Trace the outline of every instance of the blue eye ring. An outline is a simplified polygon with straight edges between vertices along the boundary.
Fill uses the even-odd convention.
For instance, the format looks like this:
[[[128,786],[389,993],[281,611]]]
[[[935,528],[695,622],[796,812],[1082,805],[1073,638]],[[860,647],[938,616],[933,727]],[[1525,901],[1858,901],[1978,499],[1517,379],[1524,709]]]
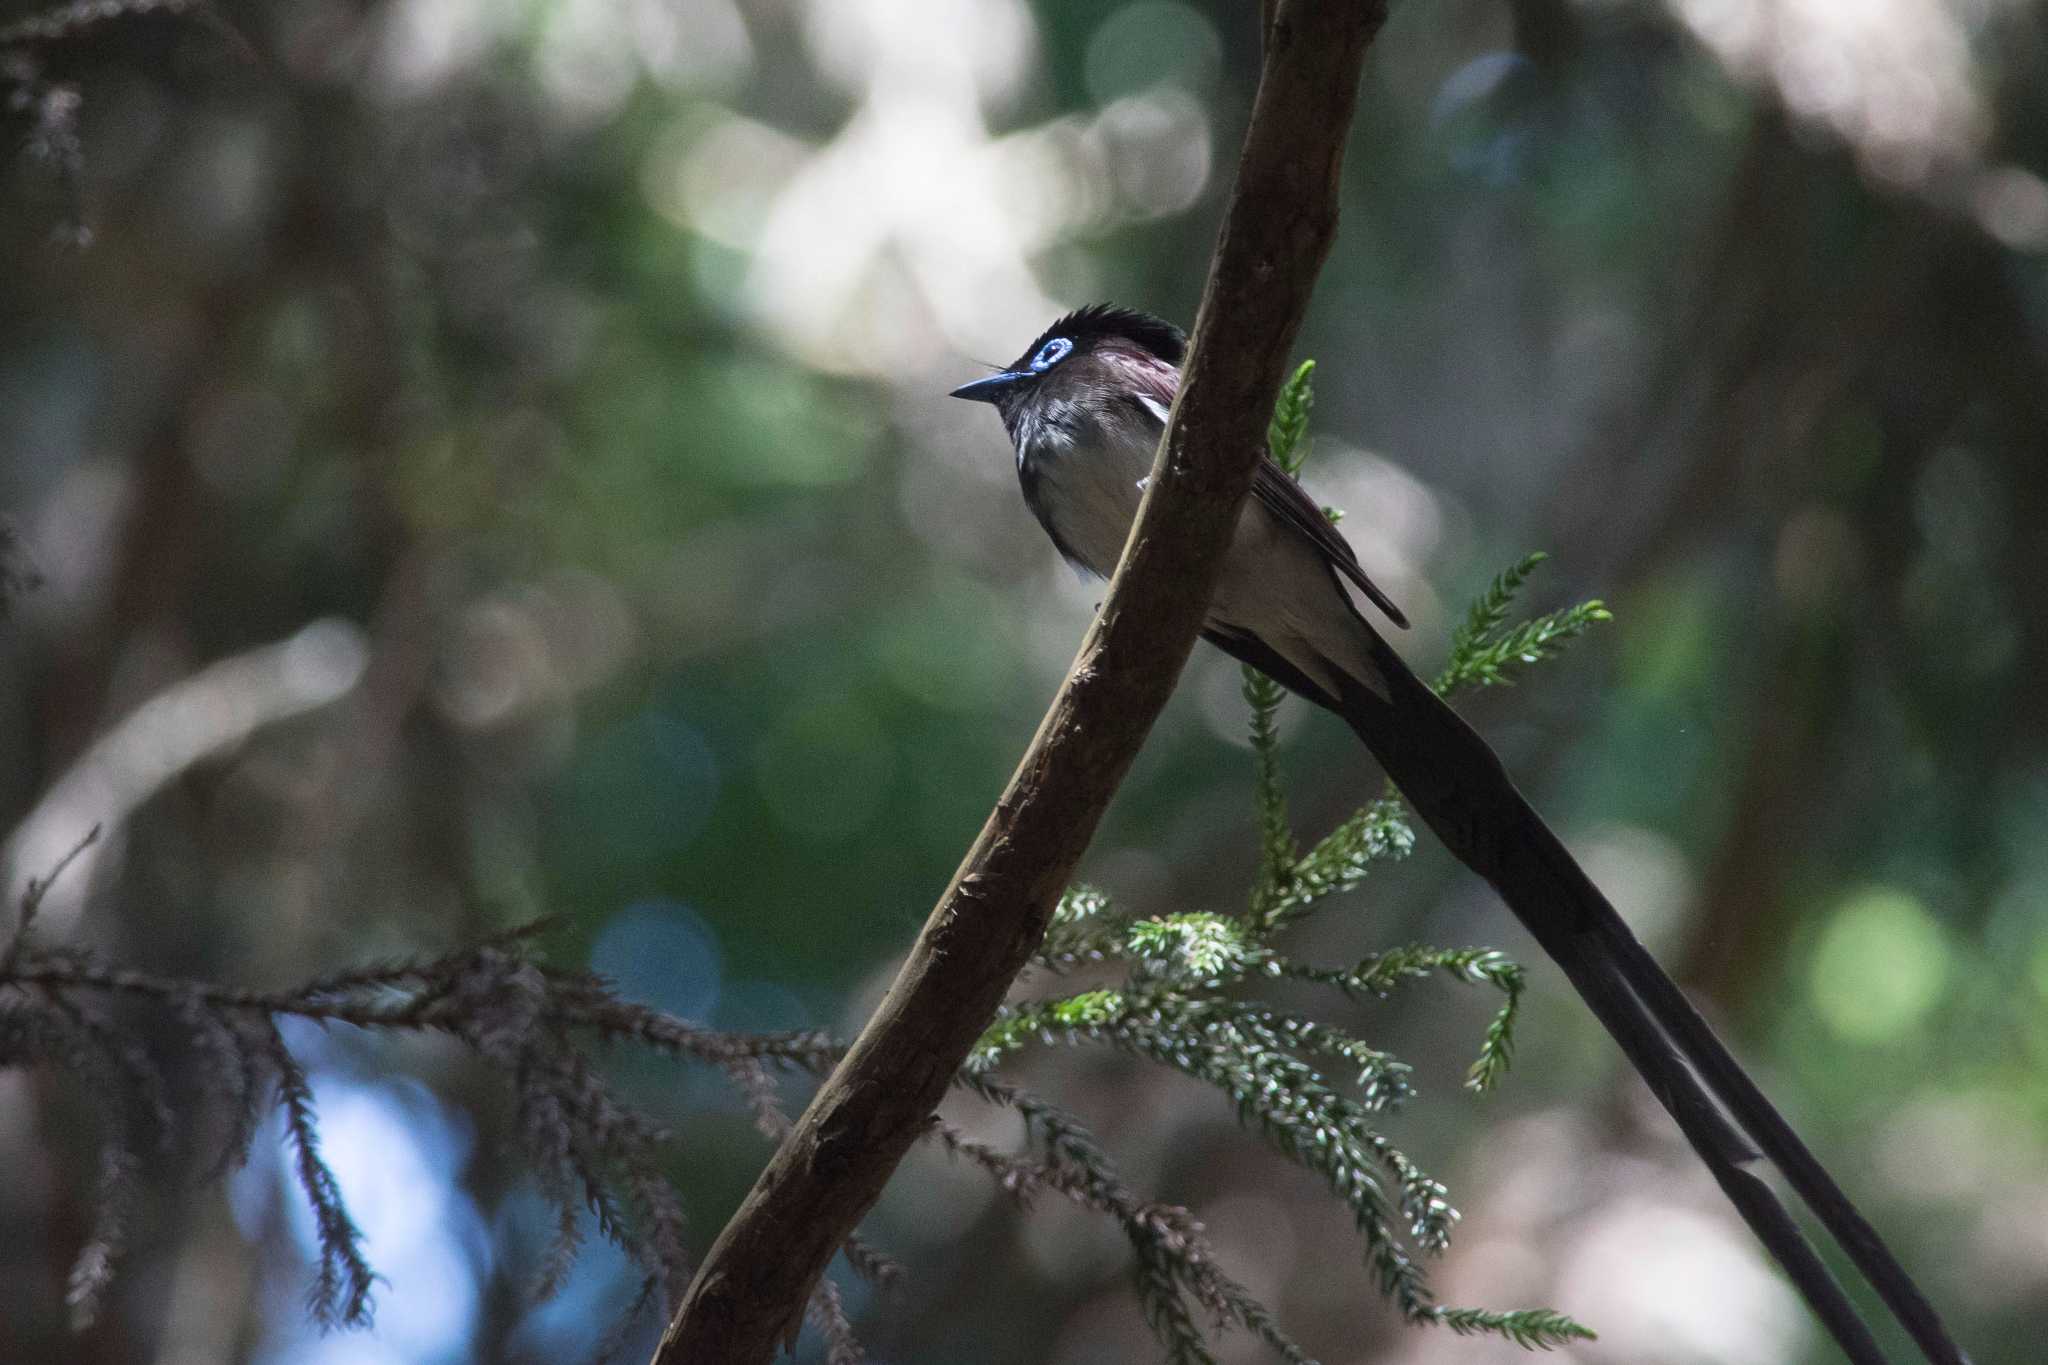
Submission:
[[[1043,372],[1061,360],[1073,350],[1073,343],[1068,338],[1060,337],[1047,341],[1029,362],[1029,369],[1033,372]]]

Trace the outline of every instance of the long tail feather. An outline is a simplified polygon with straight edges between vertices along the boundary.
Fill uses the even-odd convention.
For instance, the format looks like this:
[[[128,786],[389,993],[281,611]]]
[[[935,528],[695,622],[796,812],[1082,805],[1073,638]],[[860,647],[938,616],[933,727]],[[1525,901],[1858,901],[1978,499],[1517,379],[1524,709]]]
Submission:
[[[1680,1128],[1738,1210],[1853,1362],[1882,1362],[1885,1358],[1837,1283],[1771,1189],[1749,1169],[1760,1153],[1782,1172],[1934,1365],[1965,1365],[1966,1357],[1949,1336],[1932,1308],[1869,1224],[1514,785],[1494,751],[1373,632],[1373,657],[1388,685],[1386,697],[1362,685],[1347,689],[1337,709],[1374,754],[1423,820],[1461,861],[1488,881],[1583,997]]]

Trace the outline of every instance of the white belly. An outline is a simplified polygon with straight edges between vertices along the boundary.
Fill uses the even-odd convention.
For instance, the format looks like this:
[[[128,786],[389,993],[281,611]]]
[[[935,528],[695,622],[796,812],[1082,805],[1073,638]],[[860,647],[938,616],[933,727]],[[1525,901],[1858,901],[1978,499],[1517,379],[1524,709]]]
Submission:
[[[1151,450],[1120,442],[1088,450],[1067,450],[1040,461],[1041,496],[1050,510],[1057,536],[1086,569],[1107,578],[1119,561],[1142,496],[1141,485],[1150,472]]]
[[[1246,500],[1208,614],[1208,621],[1253,633],[1333,695],[1340,693],[1337,673],[1374,685],[1379,672],[1371,662],[1365,631],[1319,553],[1303,536],[1278,522],[1254,500]],[[1152,449],[1134,442],[1116,442],[1085,450],[1067,449],[1040,462],[1041,495],[1052,512],[1057,536],[1086,569],[1106,578],[1115,570],[1142,497],[1141,482],[1149,475]]]

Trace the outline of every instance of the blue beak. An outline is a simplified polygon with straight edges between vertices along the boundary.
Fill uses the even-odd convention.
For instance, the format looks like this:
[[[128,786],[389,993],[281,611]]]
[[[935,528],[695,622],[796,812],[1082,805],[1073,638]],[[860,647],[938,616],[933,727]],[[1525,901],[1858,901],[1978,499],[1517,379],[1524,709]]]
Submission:
[[[1037,377],[1029,371],[1003,371],[953,389],[948,396],[965,400],[995,403],[1015,384]]]

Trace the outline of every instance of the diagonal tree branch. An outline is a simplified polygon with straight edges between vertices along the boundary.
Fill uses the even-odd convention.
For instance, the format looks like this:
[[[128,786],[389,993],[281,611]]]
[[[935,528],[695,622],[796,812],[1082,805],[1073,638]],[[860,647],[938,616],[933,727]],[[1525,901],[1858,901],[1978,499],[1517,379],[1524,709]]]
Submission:
[[[1384,1],[1268,0],[1262,73],[1233,190],[1213,258],[1180,391],[1123,558],[1098,618],[1015,774],[936,907],[880,1008],[795,1126],[706,1257],[655,1355],[656,1365],[753,1365],[794,1340],[815,1283],[917,1137],[1030,952],[1193,647],[1317,273],[1335,235],[1341,162],[1366,48],[1385,19]]]

